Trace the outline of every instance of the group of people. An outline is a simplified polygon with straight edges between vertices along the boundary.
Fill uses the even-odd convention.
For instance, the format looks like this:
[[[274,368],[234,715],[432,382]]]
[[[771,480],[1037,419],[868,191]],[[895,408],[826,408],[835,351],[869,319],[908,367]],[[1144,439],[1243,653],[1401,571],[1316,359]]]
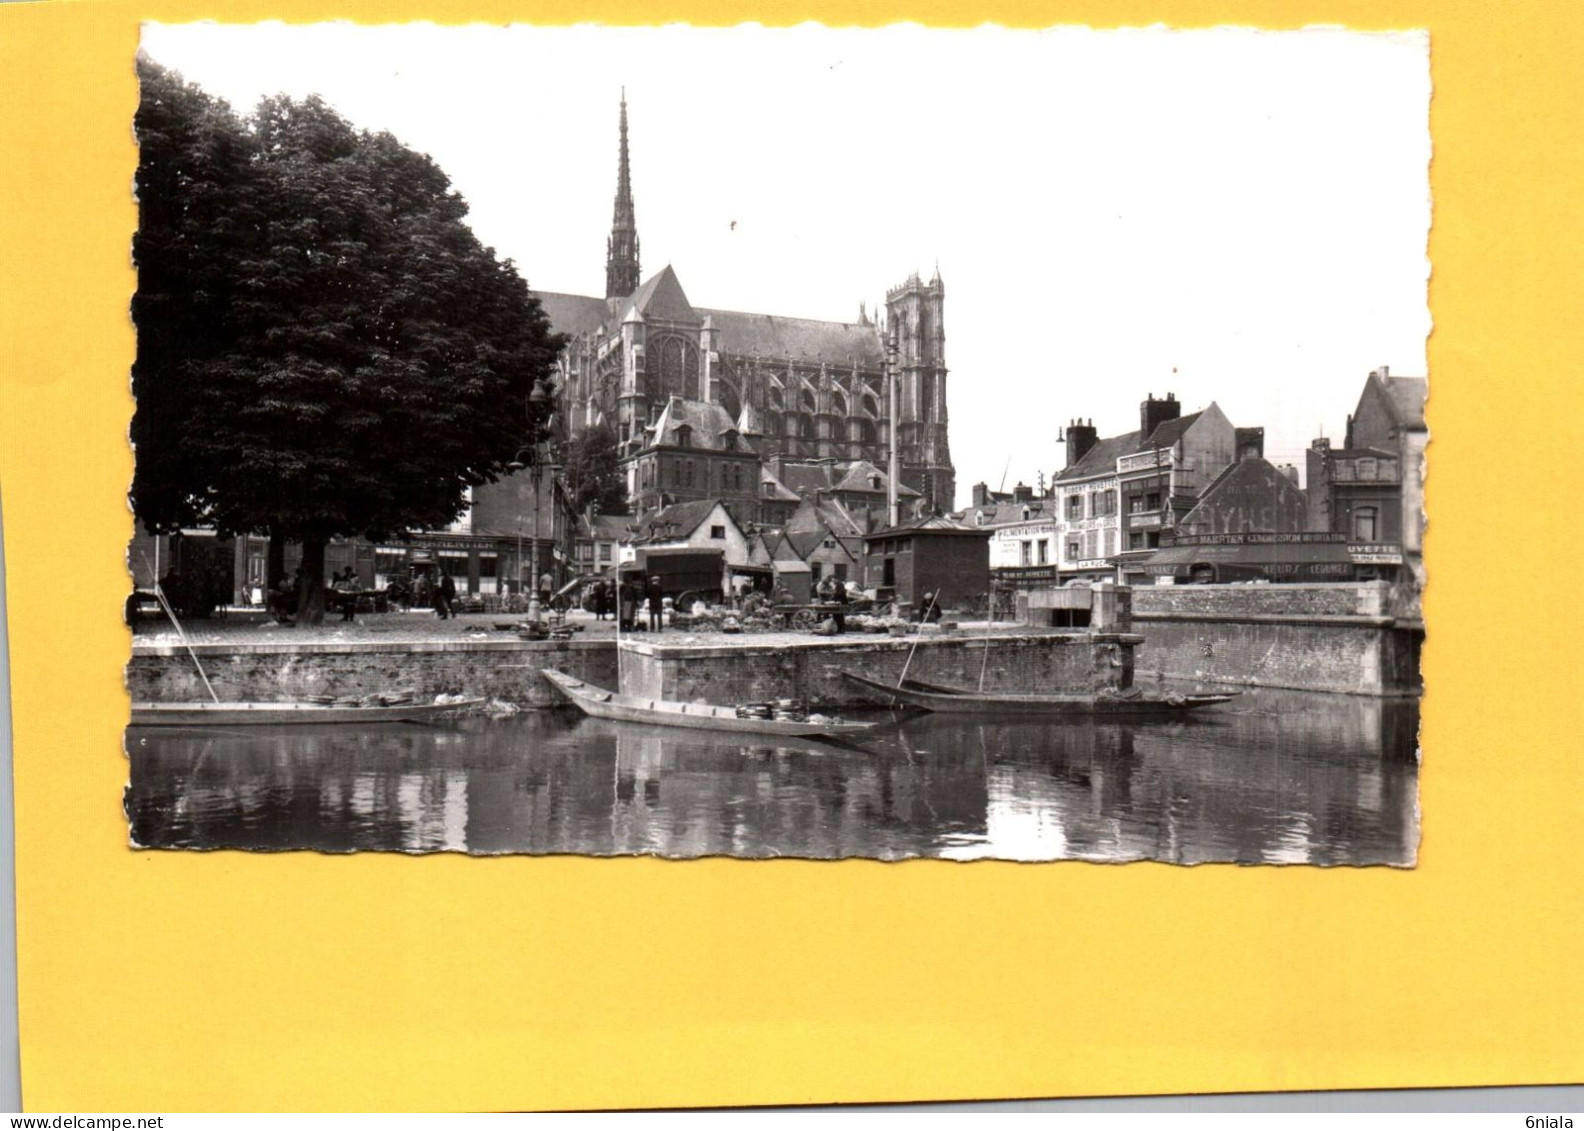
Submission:
[[[618,631],[632,631],[637,628],[640,611],[648,610],[647,629],[653,632],[661,632],[663,627],[664,597],[659,576],[648,578],[647,585],[634,581],[624,580],[619,582],[603,581],[594,584],[589,600],[589,607],[598,622],[610,618],[617,620]]]
[[[440,571],[437,581],[427,572],[422,573],[417,577],[414,588],[414,604],[418,606],[431,605],[439,619],[455,618],[456,614],[453,602],[456,600],[457,592],[454,579],[448,572]]]

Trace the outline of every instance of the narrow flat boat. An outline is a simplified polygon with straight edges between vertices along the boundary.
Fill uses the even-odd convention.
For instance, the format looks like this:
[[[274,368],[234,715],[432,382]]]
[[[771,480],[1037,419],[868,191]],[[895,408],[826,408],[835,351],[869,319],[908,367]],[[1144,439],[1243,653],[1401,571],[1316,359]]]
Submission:
[[[829,720],[740,717],[734,707],[651,699],[623,695],[585,682],[555,669],[546,668],[541,671],[573,704],[592,717],[640,723],[730,732],[793,736],[851,736],[874,730],[881,723]]]
[[[287,702],[202,702],[133,703],[131,715],[131,726],[285,725],[343,723],[360,724],[427,721],[481,706],[486,700],[478,697],[440,703],[415,703],[364,706]]]
[[[1231,701],[1238,693],[1146,695],[1142,693],[1050,695],[983,693],[936,685],[905,678],[898,687],[849,671],[843,671],[845,677],[872,690],[913,706],[937,712],[1113,717],[1145,717],[1171,715]]]

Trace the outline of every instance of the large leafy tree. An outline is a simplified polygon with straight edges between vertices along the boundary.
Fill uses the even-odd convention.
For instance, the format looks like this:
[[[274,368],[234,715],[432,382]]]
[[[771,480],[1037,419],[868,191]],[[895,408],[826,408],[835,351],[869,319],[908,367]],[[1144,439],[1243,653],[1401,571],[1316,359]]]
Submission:
[[[574,508],[580,512],[593,505],[599,513],[618,514],[627,512],[626,481],[620,463],[619,441],[613,428],[602,422],[580,432],[566,444],[564,459],[564,478],[569,490]]]
[[[320,100],[267,99],[242,122],[172,74],[144,63],[144,103],[139,113],[140,205],[138,331],[135,510],[152,529],[205,520],[224,533],[260,531],[304,546],[300,618],[312,624],[323,618],[323,547],[338,534],[382,537],[403,529],[444,526],[462,513],[466,488],[497,479],[538,425],[529,397],[536,382],[548,379],[560,342],[511,261],[498,261],[465,226],[466,205],[434,162],[386,135],[358,131]],[[212,212],[226,221],[218,229],[190,210],[194,174],[171,176],[172,164],[197,171],[213,186]],[[145,341],[175,341],[173,349],[144,351]],[[185,332],[197,320],[211,328],[203,338]],[[216,151],[228,160],[194,161]],[[146,278],[165,288],[145,294]]]

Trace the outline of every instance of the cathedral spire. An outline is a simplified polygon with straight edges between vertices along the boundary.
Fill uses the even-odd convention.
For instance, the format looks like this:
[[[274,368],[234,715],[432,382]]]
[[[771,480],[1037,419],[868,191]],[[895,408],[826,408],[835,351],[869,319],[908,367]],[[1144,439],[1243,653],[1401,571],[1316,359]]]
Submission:
[[[607,298],[625,298],[636,290],[640,282],[639,248],[631,189],[628,140],[627,105],[623,86],[620,107],[620,138],[618,180],[614,206],[612,229],[607,248]]]

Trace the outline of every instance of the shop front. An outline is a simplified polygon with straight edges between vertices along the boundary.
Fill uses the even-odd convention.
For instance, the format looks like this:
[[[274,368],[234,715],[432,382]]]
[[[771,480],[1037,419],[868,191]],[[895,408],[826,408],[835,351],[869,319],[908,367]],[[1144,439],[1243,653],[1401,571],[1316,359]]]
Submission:
[[[1345,582],[1359,579],[1380,566],[1359,562],[1344,535],[1309,532],[1181,536],[1172,540],[1135,567],[1143,576],[1157,584],[1218,584],[1242,582],[1288,583],[1307,582]]]

